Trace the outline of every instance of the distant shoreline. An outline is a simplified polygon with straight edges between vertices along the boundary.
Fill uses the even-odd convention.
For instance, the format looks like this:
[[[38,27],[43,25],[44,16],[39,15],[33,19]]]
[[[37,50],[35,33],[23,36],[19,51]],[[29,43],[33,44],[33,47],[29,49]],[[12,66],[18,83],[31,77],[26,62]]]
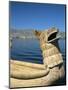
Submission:
[[[10,38],[14,38],[25,39],[36,39],[36,36],[35,36],[33,31],[35,30],[31,30],[27,29],[29,30],[10,30]],[[57,36],[61,36],[61,39],[65,39],[65,32],[59,32],[59,35]]]

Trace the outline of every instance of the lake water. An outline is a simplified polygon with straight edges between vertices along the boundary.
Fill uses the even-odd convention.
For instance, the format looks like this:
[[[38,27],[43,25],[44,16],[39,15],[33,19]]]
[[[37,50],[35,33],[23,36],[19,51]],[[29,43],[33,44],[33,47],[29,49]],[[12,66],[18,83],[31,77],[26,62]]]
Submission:
[[[11,51],[11,55],[10,53],[12,59],[16,60],[29,62],[42,64],[43,62],[43,60],[42,53],[41,53],[39,41],[35,39],[13,39],[12,43],[12,47],[10,51]],[[65,67],[65,74],[66,72],[66,61],[65,48],[65,41],[66,40],[62,39],[60,40],[59,41],[59,45],[61,52],[63,56],[64,63]],[[55,85],[66,85],[66,73],[64,78],[63,76],[63,79],[60,80],[60,78],[58,82],[56,80]]]
[[[34,39],[13,39],[12,43],[11,54],[11,58],[15,60],[25,61],[35,63],[43,63],[43,59],[40,47],[39,42],[38,40]],[[61,52],[63,56],[64,62],[65,60],[65,41],[66,40],[62,39],[60,41],[59,39],[59,44]]]

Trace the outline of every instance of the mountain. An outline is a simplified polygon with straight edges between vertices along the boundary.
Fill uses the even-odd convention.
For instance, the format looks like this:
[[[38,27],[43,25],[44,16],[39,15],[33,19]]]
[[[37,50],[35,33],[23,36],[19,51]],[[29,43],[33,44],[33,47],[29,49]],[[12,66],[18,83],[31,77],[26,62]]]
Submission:
[[[36,38],[36,36],[34,34],[33,29],[27,29],[19,30],[14,29],[10,30],[10,37],[21,38]],[[58,36],[62,37],[60,38],[63,39],[65,38],[65,32],[59,32]]]

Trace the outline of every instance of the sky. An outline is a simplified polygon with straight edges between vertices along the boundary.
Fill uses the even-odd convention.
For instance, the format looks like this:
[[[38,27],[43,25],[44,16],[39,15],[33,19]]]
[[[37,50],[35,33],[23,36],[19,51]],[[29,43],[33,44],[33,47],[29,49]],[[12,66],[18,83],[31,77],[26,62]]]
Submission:
[[[18,2],[10,2],[10,10],[9,8],[10,12],[10,28],[15,29],[34,29],[43,30],[53,27],[59,28],[60,31],[65,31],[65,5],[55,4],[47,4],[33,3]]]

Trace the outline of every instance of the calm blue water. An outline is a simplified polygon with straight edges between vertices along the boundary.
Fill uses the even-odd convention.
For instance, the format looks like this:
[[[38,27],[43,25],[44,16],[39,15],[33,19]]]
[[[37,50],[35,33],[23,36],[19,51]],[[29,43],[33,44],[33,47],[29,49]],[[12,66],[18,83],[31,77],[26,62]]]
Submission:
[[[11,58],[17,60],[30,62],[37,63],[43,63],[42,53],[41,52],[40,48],[39,41],[35,39],[13,39],[11,51]],[[65,40],[59,40],[59,45],[64,59],[65,61]]]

